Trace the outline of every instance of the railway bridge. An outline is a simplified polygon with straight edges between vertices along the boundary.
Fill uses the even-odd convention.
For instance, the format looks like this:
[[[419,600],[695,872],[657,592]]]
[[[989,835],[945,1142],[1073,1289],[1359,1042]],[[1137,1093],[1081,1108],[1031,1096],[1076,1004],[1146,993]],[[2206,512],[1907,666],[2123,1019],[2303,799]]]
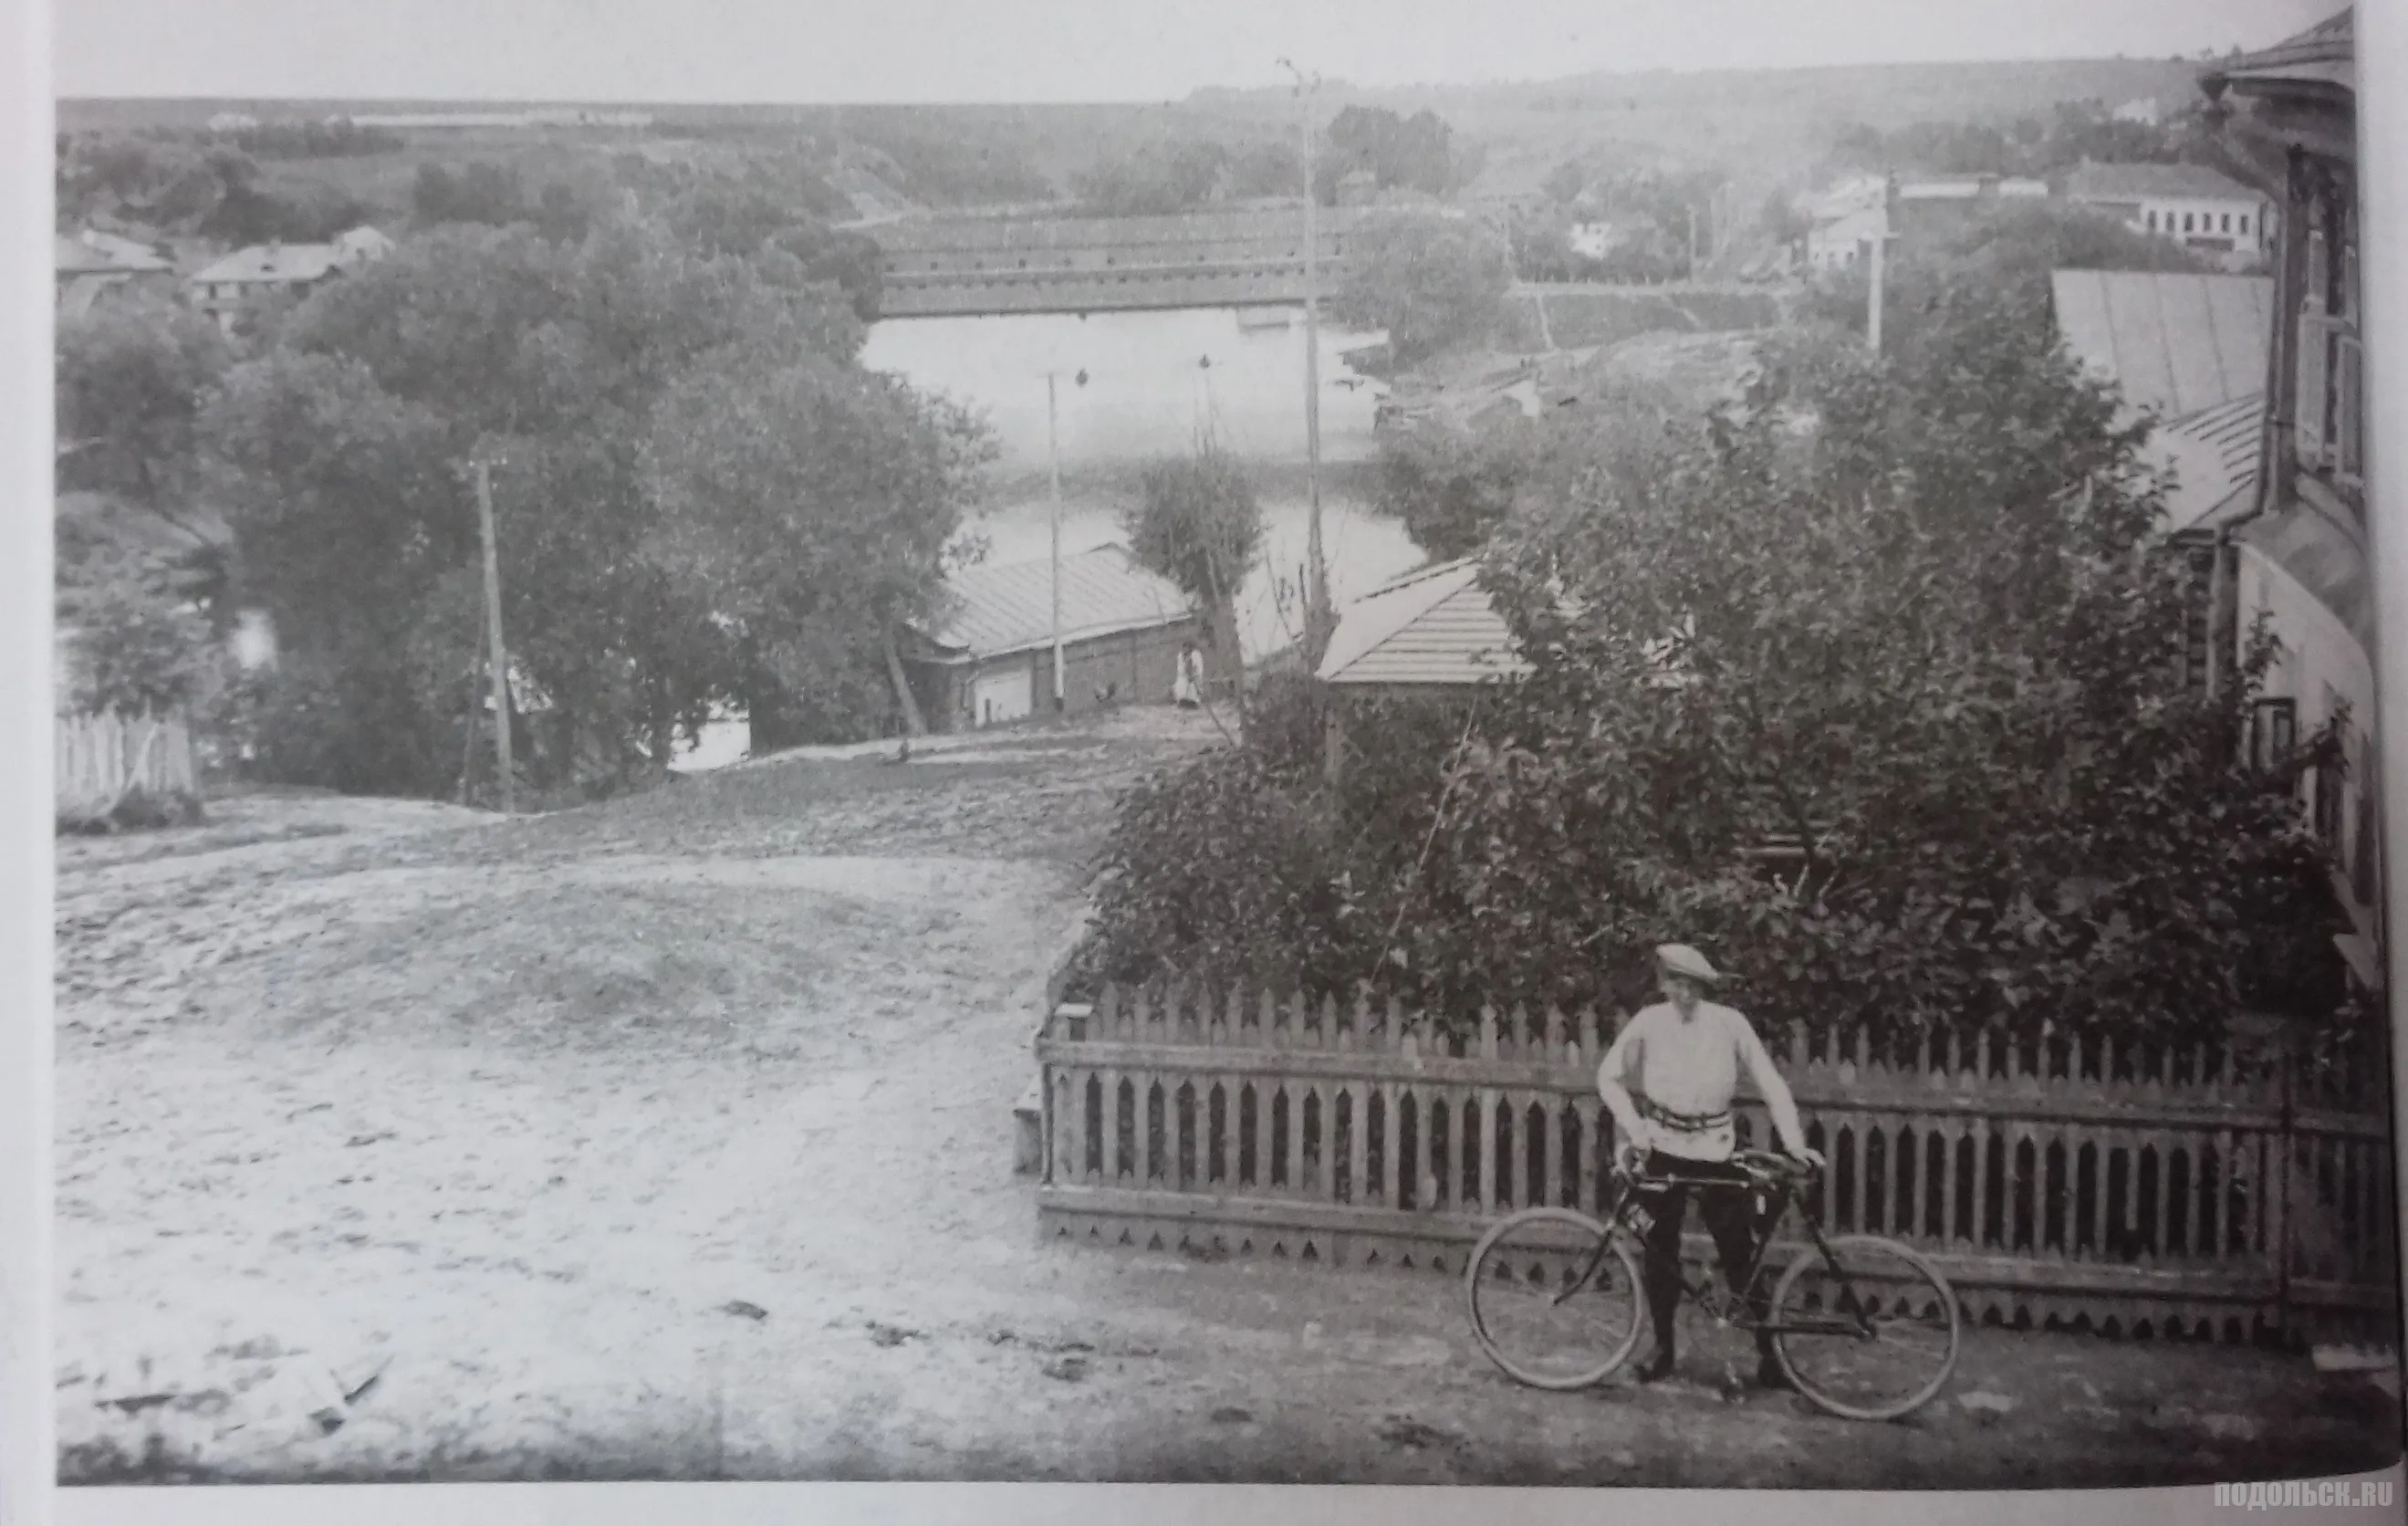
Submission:
[[[915,220],[882,225],[871,233],[881,247],[883,317],[1124,310],[1300,304],[1306,292],[1301,205],[1149,217],[1042,219],[963,218]],[[1316,215],[1321,289],[1327,293],[1345,263],[1363,213],[1354,208],[1321,209]]]

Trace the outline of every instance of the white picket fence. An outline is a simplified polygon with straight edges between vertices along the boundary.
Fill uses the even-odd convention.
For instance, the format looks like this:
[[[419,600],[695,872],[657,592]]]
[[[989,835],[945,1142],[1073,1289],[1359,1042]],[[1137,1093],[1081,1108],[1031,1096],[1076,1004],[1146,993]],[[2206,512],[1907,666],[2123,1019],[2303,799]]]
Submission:
[[[108,713],[58,716],[55,734],[55,813],[63,820],[95,820],[107,815],[119,801],[137,791],[156,799],[195,797],[199,791],[191,734],[185,722],[177,717],[129,716]]]

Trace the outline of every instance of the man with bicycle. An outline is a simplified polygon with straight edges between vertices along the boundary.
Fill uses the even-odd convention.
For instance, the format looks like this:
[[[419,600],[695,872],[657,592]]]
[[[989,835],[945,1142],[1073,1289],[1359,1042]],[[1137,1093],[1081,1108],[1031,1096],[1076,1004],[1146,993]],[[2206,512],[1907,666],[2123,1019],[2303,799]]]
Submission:
[[[1702,999],[1723,977],[1698,950],[1669,943],[1656,950],[1663,1002],[1645,1008],[1626,1027],[1603,1058],[1598,1074],[1598,1091],[1619,1130],[1618,1163],[1640,1178],[1641,1201],[1652,1217],[1641,1277],[1656,1344],[1652,1358],[1636,1375],[1641,1383],[1660,1380],[1674,1370],[1681,1234],[1692,1187],[1698,1188],[1699,1214],[1713,1239],[1726,1279],[1737,1287],[1756,1262],[1759,1230],[1748,1173],[1730,1161],[1736,1146],[1732,1102],[1742,1073],[1765,1102],[1784,1152],[1819,1168],[1823,1158],[1807,1144],[1794,1099],[1757,1035],[1742,1013]],[[1788,1386],[1773,1352],[1760,1295],[1751,1295],[1748,1305],[1757,1320],[1758,1385]]]

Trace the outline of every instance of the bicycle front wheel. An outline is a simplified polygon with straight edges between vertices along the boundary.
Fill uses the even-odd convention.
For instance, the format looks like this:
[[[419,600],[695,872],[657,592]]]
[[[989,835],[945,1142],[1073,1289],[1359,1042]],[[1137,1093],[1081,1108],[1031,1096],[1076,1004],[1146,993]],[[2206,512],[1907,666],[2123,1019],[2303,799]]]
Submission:
[[[1593,1218],[1570,1209],[1539,1207],[1514,1214],[1491,1228],[1475,1247],[1467,1269],[1467,1295],[1474,1333],[1484,1350],[1507,1374],[1523,1383],[1546,1389],[1570,1390],[1596,1384],[1629,1359],[1644,1323],[1638,1266],[1628,1247]]]
[[[1827,1241],[1829,1255],[1811,1245],[1784,1273],[1775,1289],[1770,1316],[1776,1358],[1804,1397],[1827,1412],[1848,1418],[1889,1420],[1926,1404],[1945,1385],[1958,1358],[1960,1313],[1947,1279],[1927,1258],[1901,1244],[1878,1236],[1844,1236]]]

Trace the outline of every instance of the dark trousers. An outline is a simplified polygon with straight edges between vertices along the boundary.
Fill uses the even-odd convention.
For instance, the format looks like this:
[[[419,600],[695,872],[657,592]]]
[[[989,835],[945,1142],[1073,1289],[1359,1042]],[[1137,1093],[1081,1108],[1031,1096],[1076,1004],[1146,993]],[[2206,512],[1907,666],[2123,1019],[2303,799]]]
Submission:
[[[1713,1239],[1725,1279],[1739,1291],[1739,1279],[1751,1269],[1756,1252],[1758,1208],[1744,1171],[1727,1162],[1679,1160],[1658,1154],[1648,1169],[1677,1179],[1640,1190],[1640,1201],[1652,1219],[1642,1270],[1645,1296],[1659,1352],[1669,1357],[1674,1346],[1674,1323],[1682,1285],[1680,1271],[1681,1238],[1693,1183],[1716,1183],[1697,1192],[1699,1216]],[[1756,1343],[1760,1353],[1770,1353],[1772,1337],[1761,1326],[1767,1313],[1765,1298],[1758,1292],[1748,1297],[1747,1306],[1758,1324]]]

